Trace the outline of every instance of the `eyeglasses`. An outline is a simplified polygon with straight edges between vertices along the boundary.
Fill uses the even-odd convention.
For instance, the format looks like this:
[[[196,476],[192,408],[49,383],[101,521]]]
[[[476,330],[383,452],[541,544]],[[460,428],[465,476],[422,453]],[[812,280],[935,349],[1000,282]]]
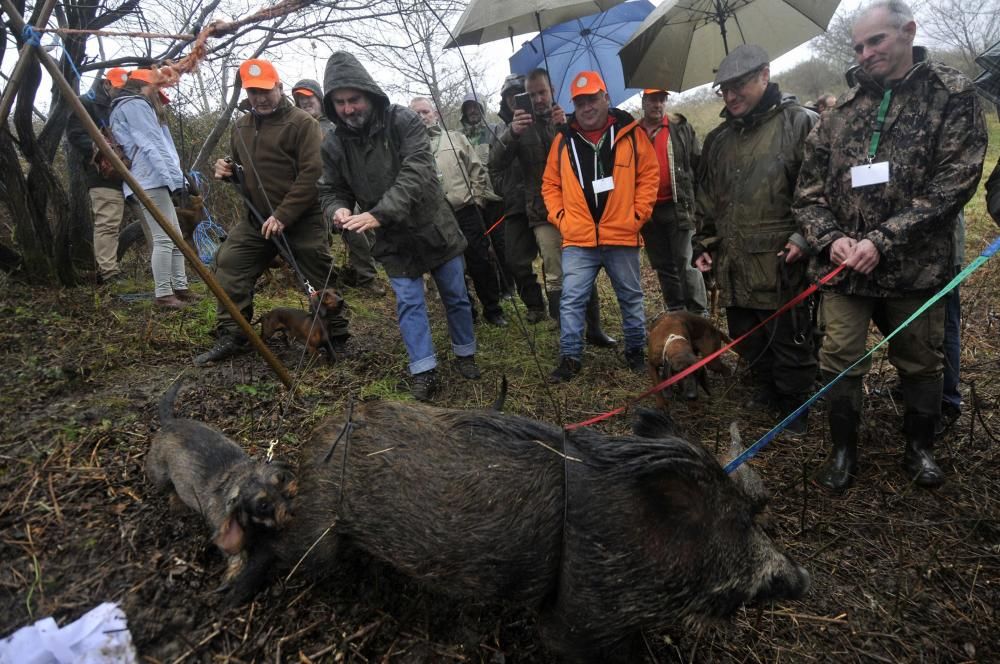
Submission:
[[[736,93],[758,77],[763,68],[761,67],[740,77],[738,79],[721,84],[715,92],[717,96],[721,97],[728,93]]]

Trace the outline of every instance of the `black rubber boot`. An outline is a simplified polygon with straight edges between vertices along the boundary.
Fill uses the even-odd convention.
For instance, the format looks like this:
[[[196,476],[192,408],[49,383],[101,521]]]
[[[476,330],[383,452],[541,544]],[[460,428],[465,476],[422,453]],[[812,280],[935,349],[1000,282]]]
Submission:
[[[815,477],[816,482],[831,491],[842,492],[854,483],[858,468],[857,446],[859,434],[861,403],[861,377],[852,378],[846,377],[831,389],[831,394],[828,418],[832,449],[826,461]],[[827,376],[827,380],[832,380],[833,376]]]
[[[926,488],[936,488],[942,485],[945,480],[944,473],[937,464],[933,456],[934,430],[937,418],[923,414],[908,411],[904,416],[904,430],[906,438],[906,445],[903,460],[903,466],[908,478],[915,482],[918,486]]]
[[[549,375],[548,382],[553,384],[567,382],[577,375],[582,368],[582,364],[580,360],[567,356],[561,356],[560,363],[554,371]]]
[[[560,321],[560,310],[561,290],[557,290],[547,291],[548,311],[549,315],[555,322],[558,328]]]
[[[808,432],[809,409],[805,409],[798,417],[790,422],[783,431],[788,435],[798,437],[805,436]],[[786,417],[797,409],[806,398],[793,398],[785,396],[780,398],[779,403],[779,414],[782,418]]]
[[[222,360],[248,352],[250,349],[247,339],[241,336],[225,333],[217,338],[216,344],[209,350],[195,357],[194,362],[195,366],[206,366]]]
[[[614,347],[618,341],[605,334],[601,327],[599,298],[595,285],[592,289],[591,295],[586,308],[586,331],[585,338],[587,343],[595,346],[608,348],[609,347]]]
[[[936,462],[933,455],[935,431],[940,415],[942,380],[918,383],[902,380],[902,387],[906,408],[903,427],[906,443],[903,460],[903,466],[909,479],[913,480],[917,485],[926,488],[936,488],[945,482],[944,474]]]

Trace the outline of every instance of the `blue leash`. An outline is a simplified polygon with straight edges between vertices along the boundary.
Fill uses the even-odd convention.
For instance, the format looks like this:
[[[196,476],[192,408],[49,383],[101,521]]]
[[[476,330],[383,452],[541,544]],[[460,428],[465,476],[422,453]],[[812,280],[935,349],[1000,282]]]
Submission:
[[[31,25],[25,25],[22,31],[22,38],[26,44],[37,48],[41,48],[41,41],[42,33],[37,30]],[[56,33],[56,42],[62,47],[64,57],[69,64],[76,75],[78,81],[83,79],[79,70],[73,60],[69,55],[61,38]]]
[[[834,378],[809,399],[782,420],[756,442],[725,466],[725,472],[731,473],[753,457],[773,440],[776,436],[820,398],[837,382],[854,368],[871,356],[913,321],[969,276],[1000,250],[1000,237],[998,237],[972,262],[895,329],[861,357]]]

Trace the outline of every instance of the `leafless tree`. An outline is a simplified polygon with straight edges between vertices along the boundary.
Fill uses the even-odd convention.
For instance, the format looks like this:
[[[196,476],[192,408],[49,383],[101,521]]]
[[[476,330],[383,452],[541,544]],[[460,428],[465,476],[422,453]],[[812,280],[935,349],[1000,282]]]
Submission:
[[[833,68],[845,71],[855,63],[855,55],[853,49],[852,27],[860,12],[860,9],[850,10],[841,8],[835,13],[826,32],[814,38],[809,44],[810,48],[817,58],[828,63]]]
[[[1000,39],[1000,0],[926,0],[913,7],[917,15],[918,32],[930,40],[932,44],[957,54],[960,60],[957,64],[967,75],[974,76],[980,70],[975,63],[976,56]]]
[[[396,80],[386,82],[384,86],[388,94],[400,96],[402,104],[415,96],[427,96],[434,100],[447,126],[457,126],[462,98],[473,89],[481,100],[487,99],[499,89],[499,80],[490,87],[483,83],[486,66],[476,59],[467,59],[459,49],[444,50],[443,46],[449,40],[449,30],[467,3],[462,0],[393,0],[398,12],[379,24],[369,24],[359,32],[357,41],[370,61],[384,69],[399,72]]]
[[[68,104],[57,89],[52,90],[46,120],[35,123],[36,101],[42,79],[40,64],[33,60],[18,88],[11,121],[0,126],[0,199],[7,206],[14,224],[14,239],[25,278],[36,283],[77,284],[79,272],[93,269],[89,199],[79,169],[70,169],[68,178],[54,165],[68,118]],[[183,0],[168,2],[132,0],[60,0],[46,27],[88,31],[109,30],[132,33],[141,32],[167,36],[99,37],[86,32],[66,33],[58,40],[53,35],[43,35],[43,41],[58,57],[62,73],[77,91],[82,77],[116,66],[133,67],[176,61],[186,53],[192,37],[215,18],[233,21],[253,13],[255,3],[244,0]],[[379,21],[397,14],[396,0],[321,0],[303,3],[291,14],[248,23],[209,42],[199,76],[185,76],[176,94],[178,112],[202,115],[218,114],[216,126],[199,156],[205,158],[223,136],[240,91],[234,72],[242,59],[305,40],[336,42],[351,39],[357,21]],[[0,63],[16,58],[25,38],[6,15],[4,41],[0,54]],[[42,1],[13,0],[14,8],[32,25],[38,24]]]

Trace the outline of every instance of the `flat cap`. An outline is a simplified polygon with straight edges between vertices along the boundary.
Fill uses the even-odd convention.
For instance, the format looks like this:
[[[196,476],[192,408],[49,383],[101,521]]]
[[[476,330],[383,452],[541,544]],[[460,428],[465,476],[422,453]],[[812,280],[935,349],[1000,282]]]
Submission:
[[[717,86],[740,77],[757,70],[769,64],[770,60],[766,51],[758,45],[740,45],[729,53],[721,62],[717,71],[713,84]]]

